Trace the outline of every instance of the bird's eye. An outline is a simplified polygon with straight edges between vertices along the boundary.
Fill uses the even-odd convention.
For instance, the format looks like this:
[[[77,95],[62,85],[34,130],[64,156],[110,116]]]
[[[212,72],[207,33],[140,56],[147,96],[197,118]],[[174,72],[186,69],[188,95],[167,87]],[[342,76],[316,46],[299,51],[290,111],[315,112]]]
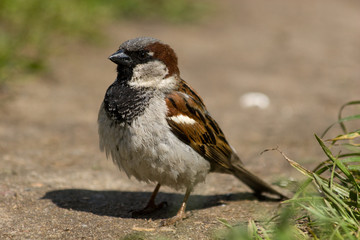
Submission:
[[[145,51],[140,51],[138,55],[140,59],[146,59],[148,56],[147,52]]]

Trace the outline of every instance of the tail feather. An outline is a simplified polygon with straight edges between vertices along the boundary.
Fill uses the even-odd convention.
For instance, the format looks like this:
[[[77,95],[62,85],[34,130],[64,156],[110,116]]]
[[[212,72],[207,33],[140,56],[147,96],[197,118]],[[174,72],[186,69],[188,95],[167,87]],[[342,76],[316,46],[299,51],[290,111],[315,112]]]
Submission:
[[[288,197],[287,197],[275,189],[267,183],[246,169],[242,166],[242,165],[238,164],[237,165],[233,165],[231,171],[239,180],[243,182],[252,189],[255,193],[255,194],[268,193],[273,194],[278,196],[282,199],[288,199]]]

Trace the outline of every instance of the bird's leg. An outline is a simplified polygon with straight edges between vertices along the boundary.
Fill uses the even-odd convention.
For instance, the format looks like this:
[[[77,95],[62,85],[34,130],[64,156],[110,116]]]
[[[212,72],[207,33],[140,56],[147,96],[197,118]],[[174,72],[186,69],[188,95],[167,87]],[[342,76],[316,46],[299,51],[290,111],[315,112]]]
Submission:
[[[164,226],[174,225],[176,222],[180,221],[185,218],[186,218],[186,214],[185,212],[186,208],[186,204],[192,190],[192,188],[187,188],[183,201],[179,210],[175,216],[171,218],[165,220],[161,222],[161,225]]]
[[[145,208],[146,209],[156,209],[160,207],[158,206],[164,204],[164,202],[163,202],[158,205],[155,204],[155,199],[159,190],[161,186],[161,185],[162,184],[158,183],[153,192]]]
[[[159,183],[158,183],[153,192],[147,204],[143,209],[135,211],[132,212],[132,216],[139,216],[143,215],[148,214],[162,208],[162,207],[168,203],[165,202],[161,202],[160,204],[156,205],[155,203],[155,199],[160,188],[161,184]]]

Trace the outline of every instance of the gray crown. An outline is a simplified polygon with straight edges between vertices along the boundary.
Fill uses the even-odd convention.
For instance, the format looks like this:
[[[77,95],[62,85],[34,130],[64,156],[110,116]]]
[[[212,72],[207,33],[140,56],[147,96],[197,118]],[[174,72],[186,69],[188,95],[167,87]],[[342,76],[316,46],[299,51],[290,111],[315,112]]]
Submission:
[[[142,49],[150,44],[151,44],[158,42],[162,42],[159,40],[154,38],[148,37],[140,37],[132,39],[126,41],[120,45],[119,49],[122,49],[130,51],[136,51]]]

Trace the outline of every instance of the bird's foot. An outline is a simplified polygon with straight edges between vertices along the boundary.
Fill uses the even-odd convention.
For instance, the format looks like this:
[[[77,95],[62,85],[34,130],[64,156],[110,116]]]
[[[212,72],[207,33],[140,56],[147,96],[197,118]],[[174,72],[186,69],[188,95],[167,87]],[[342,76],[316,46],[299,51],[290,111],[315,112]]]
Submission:
[[[166,201],[164,201],[158,204],[153,203],[149,204],[144,208],[140,210],[135,210],[131,211],[132,218],[133,217],[137,217],[149,214],[154,212],[168,205]]]
[[[186,218],[186,214],[183,210],[183,212],[179,212],[178,214],[171,218],[166,219],[162,221],[161,220],[160,226],[169,226],[174,225],[178,222],[181,221]]]

